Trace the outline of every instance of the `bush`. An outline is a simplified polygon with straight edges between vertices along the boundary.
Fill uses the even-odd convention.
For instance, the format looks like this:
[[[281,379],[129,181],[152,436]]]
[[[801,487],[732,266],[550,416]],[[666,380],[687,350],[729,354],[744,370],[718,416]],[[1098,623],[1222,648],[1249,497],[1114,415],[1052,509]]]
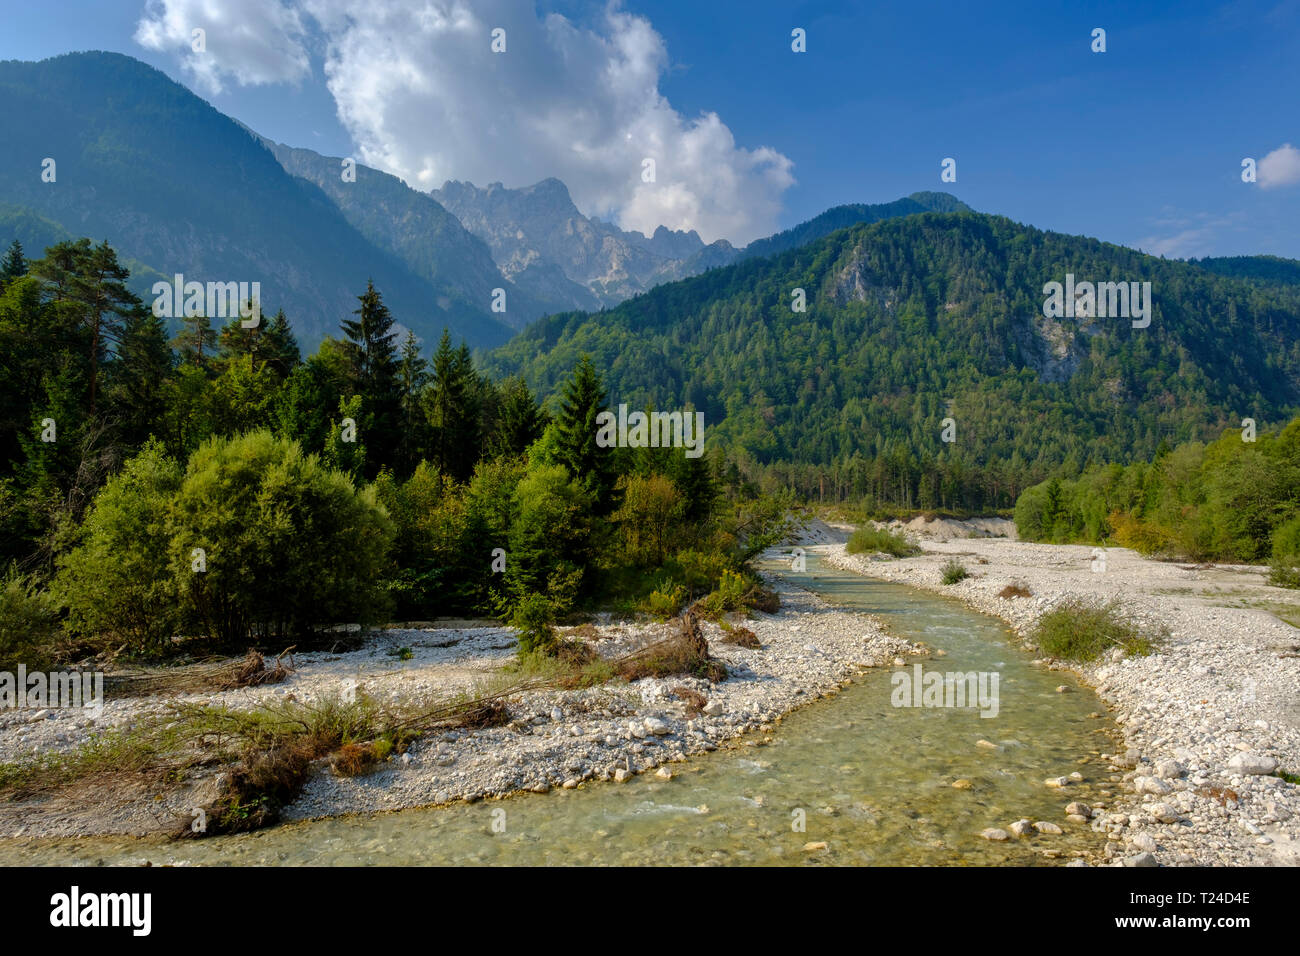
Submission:
[[[679,613],[687,598],[687,591],[682,585],[669,582],[662,585],[650,594],[641,604],[641,610],[646,613],[665,620],[674,616]]]
[[[180,468],[164,452],[161,445],[152,441],[107,482],[96,498],[85,522],[83,543],[63,558],[55,584],[55,592],[68,609],[68,630],[84,637],[101,636],[123,641],[136,653],[164,649],[180,625],[177,587],[168,562],[170,509],[181,482]]]
[[[941,580],[943,585],[953,585],[969,577],[969,573],[961,563],[954,558],[947,561],[941,568]]]
[[[172,508],[170,556],[178,590],[205,633],[226,643],[241,644],[250,636],[282,639],[309,632],[316,623],[359,622],[365,624],[377,619],[385,607],[381,587],[394,527],[371,486],[357,491],[349,475],[327,468],[313,455],[304,455],[297,442],[276,438],[267,430],[206,442],[191,458]],[[192,570],[194,548],[204,549],[206,571]]]
[[[0,584],[0,670],[15,672],[19,663],[23,664],[30,670],[47,669],[57,657],[60,634],[58,604],[48,593],[41,590],[29,579],[11,570]]]
[[[533,592],[524,595],[515,601],[508,619],[510,625],[516,630],[519,656],[524,657],[535,653],[547,655],[553,654],[559,647],[554,627],[556,608],[553,602],[544,594]]]
[[[1272,558],[1269,582],[1278,586],[1290,588],[1300,588],[1300,515],[1276,527],[1272,537]]]
[[[1142,629],[1117,601],[1103,602],[1075,597],[1061,603],[1040,618],[1031,637],[1043,652],[1055,657],[1085,662],[1091,661],[1117,646],[1130,655],[1147,655],[1167,636],[1162,629]]]
[[[846,545],[846,551],[851,554],[884,552],[895,557],[909,557],[922,553],[922,549],[914,542],[902,535],[872,526],[865,526],[854,531]]]

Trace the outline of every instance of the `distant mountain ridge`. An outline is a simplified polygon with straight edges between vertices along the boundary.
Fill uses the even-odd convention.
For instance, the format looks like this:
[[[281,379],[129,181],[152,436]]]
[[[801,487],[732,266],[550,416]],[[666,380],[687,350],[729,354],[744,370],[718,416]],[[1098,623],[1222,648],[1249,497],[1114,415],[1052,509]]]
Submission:
[[[1160,446],[1210,436],[1247,418],[1279,422],[1300,408],[1300,286],[1219,275],[1197,264],[1163,259],[1097,240],[1038,230],[1001,217],[966,212],[926,213],[855,225],[770,257],[755,257],[655,289],[604,313],[555,315],[539,321],[488,357],[499,374],[521,374],[544,394],[552,394],[584,353],[604,372],[611,403],[703,410],[713,440],[764,465],[793,469],[833,466],[843,474],[888,460],[897,473],[942,459],[954,468],[1003,468],[1002,488],[1063,465],[1150,458]],[[1149,328],[1134,328],[1126,319],[1045,317],[1043,285],[1069,273],[1094,281],[1150,281],[1155,305]],[[940,422],[951,414],[958,426],[956,443],[942,442]],[[805,289],[806,311],[793,310],[791,292]]]
[[[0,61],[0,90],[9,129],[23,132],[0,139],[0,199],[8,218],[23,229],[107,239],[124,259],[135,260],[168,277],[177,272],[197,281],[260,281],[264,308],[285,310],[305,347],[311,349],[357,307],[356,298],[372,277],[399,321],[431,343],[445,326],[477,347],[503,343],[513,331],[490,312],[488,302],[469,294],[445,274],[417,275],[398,255],[369,241],[319,185],[289,174],[257,137],[158,70],[121,54],[95,52],[64,55],[38,62]],[[55,181],[42,181],[42,161],[55,159]]]
[[[738,248],[723,239],[706,245],[695,231],[672,231],[661,225],[650,237],[581,214],[564,184],[551,177],[526,188],[508,188],[497,182],[481,188],[469,182],[449,181],[430,194],[490,247],[494,261],[515,284],[554,306],[551,311],[592,310],[614,306],[665,282],[674,281],[752,257],[773,255],[815,240],[847,226],[920,213],[970,211],[970,207],[945,192],[921,192],[887,204],[856,204],[837,206],[793,228]]]

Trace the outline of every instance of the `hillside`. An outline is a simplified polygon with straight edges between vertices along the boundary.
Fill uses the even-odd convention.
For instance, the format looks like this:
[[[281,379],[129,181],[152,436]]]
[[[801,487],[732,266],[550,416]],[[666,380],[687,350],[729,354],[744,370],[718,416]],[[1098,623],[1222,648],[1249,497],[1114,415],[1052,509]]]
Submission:
[[[494,367],[509,374],[521,370],[532,384],[549,393],[584,351],[604,370],[611,401],[670,408],[688,403],[704,411],[711,442],[741,449],[782,478],[815,490],[828,474],[837,493],[1006,506],[1017,489],[1058,469],[1152,455],[1160,445],[1213,434],[1244,417],[1276,422],[1300,405],[1300,290],[1219,276],[1186,262],[1168,261],[1095,240],[1044,232],[996,216],[928,213],[852,227],[770,259],[754,259],[661,287],[604,313],[557,315],[538,322],[492,356]],[[1050,319],[1043,317],[1044,283],[1063,280],[1069,271],[1083,281],[1151,281],[1154,306],[1150,327],[1135,330],[1128,319]],[[941,442],[941,420],[952,414],[957,441]],[[806,290],[807,312],[791,312],[793,289]]]
[[[0,200],[14,217],[24,210],[51,229],[108,240],[125,259],[138,261],[166,276],[177,272],[200,281],[261,281],[263,308],[284,308],[304,345],[310,348],[356,308],[356,297],[372,277],[396,315],[426,339],[433,342],[445,324],[475,345],[499,344],[510,330],[441,274],[417,275],[396,254],[372,244],[316,185],[288,174],[268,149],[247,130],[162,73],[127,56],[98,52],[65,55],[34,63],[13,61],[0,62],[0,95],[6,104],[6,126],[23,134],[0,139]],[[42,182],[42,161],[48,157],[56,161],[56,181]]]

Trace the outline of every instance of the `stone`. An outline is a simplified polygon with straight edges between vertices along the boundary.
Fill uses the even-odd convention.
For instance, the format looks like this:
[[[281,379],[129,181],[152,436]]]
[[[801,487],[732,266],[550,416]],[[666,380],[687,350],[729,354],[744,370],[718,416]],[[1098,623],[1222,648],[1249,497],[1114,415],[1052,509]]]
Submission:
[[[625,782],[633,776],[631,772],[624,768],[617,768],[614,772],[614,781],[620,783]]]
[[[828,843],[825,841],[817,841],[815,842],[808,842],[803,847],[803,851],[808,852],[820,851],[828,849]]]
[[[645,718],[644,727],[648,733],[661,736],[671,734],[672,732],[671,727],[664,721],[658,718],[653,717]]]
[[[562,784],[562,788],[568,790],[577,788],[580,782],[575,778],[567,778]]]
[[[1133,856],[1124,858],[1123,863],[1124,867],[1157,867],[1159,864],[1154,855],[1150,852],[1142,852]]]
[[[1000,749],[998,745],[982,738],[981,740],[977,741],[976,746],[982,748],[995,750]]]
[[[1163,795],[1171,792],[1172,788],[1164,781],[1157,777],[1149,776],[1139,776],[1134,778],[1133,783],[1136,792],[1157,795]]]
[[[1155,776],[1165,779],[1178,779],[1184,775],[1185,769],[1179,761],[1171,759],[1165,759],[1156,762],[1154,768]]]
[[[980,836],[987,840],[997,842],[1007,841],[1010,837],[1007,831],[999,828],[986,828],[980,832]]]
[[[1134,847],[1140,851],[1153,852],[1157,846],[1156,840],[1149,833],[1140,833],[1132,838],[1131,842]]]
[[[1052,835],[1060,835],[1063,831],[1059,826],[1053,823],[1042,821],[1038,821],[1033,824],[1034,829],[1043,834]]]
[[[710,716],[715,716],[721,714],[724,709],[722,702],[716,699],[712,699],[707,702],[702,709],[703,713]]]
[[[1024,836],[1029,833],[1032,828],[1031,822],[1027,819],[1021,819],[1011,824],[1009,830],[1017,836]]]
[[[1077,815],[1085,817],[1091,816],[1092,812],[1091,808],[1085,803],[1078,801],[1074,801],[1066,805],[1065,809],[1066,815]]]
[[[656,770],[655,776],[660,779],[667,780],[673,779],[673,773],[666,767],[661,767]]]
[[[1157,803],[1148,810],[1149,814],[1160,823],[1169,824],[1177,823],[1181,818],[1178,813],[1165,803]]]
[[[1233,756],[1228,762],[1227,767],[1230,771],[1243,775],[1265,775],[1272,774],[1277,768],[1278,764],[1277,760],[1271,757],[1247,752],[1242,752]]]
[[[969,790],[972,786],[972,782],[968,779],[962,778],[953,782],[951,786],[956,789],[963,790]]]
[[[1067,777],[1057,777],[1055,778],[1047,778],[1044,782],[1047,787],[1054,788],[1063,788],[1069,785],[1070,781]]]
[[[563,712],[558,706],[551,709],[550,716],[551,720],[558,722],[563,719]]]

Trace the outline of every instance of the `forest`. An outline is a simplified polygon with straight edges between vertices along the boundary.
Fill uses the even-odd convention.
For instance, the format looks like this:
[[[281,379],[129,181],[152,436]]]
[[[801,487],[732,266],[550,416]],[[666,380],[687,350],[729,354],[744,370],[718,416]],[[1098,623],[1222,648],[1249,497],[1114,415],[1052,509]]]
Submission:
[[[1300,408],[1300,289],[1279,262],[1206,260],[1204,264],[1167,260],[1099,241],[1037,230],[1001,217],[956,212],[923,214],[854,226],[769,258],[753,259],[657,288],[605,312],[558,314],[538,321],[488,356],[488,366],[503,375],[519,375],[543,394],[555,386],[580,354],[591,354],[619,401],[702,408],[717,440],[733,450],[741,467],[765,488],[789,487],[810,500],[866,502],[867,514],[912,509],[984,512],[1010,509],[1023,489],[1053,476],[1076,476],[1088,467],[1144,460],[1180,442],[1211,439],[1246,417],[1278,426]],[[1043,319],[1043,283],[1063,280],[1067,272],[1092,281],[1151,282],[1155,309],[1150,328],[1134,329],[1124,320],[1056,321]],[[955,423],[954,441],[944,441],[944,419]],[[805,311],[795,309],[794,290],[804,291]]]
[[[373,283],[357,296],[357,308],[313,354],[303,357],[283,311],[247,329],[238,315],[218,329],[203,315],[188,316],[173,330],[128,288],[129,273],[108,244],[84,239],[56,243],[31,261],[15,241],[0,262],[0,468],[0,665],[127,657],[159,659],[309,642],[329,626],[476,614],[505,617],[519,628],[524,651],[555,651],[555,622],[578,610],[609,606],[669,617],[691,601],[706,615],[772,599],[746,564],[785,533],[792,519],[789,496],[760,496],[723,455],[689,458],[679,448],[598,448],[594,423],[609,401],[601,374],[589,359],[578,358],[546,409],[520,378],[491,379],[446,331],[427,359],[412,332],[403,336]]]
[[[1191,442],[1163,450],[1150,461],[1091,468],[1075,479],[1054,478],[1026,489],[1017,501],[1013,515],[1021,539],[1062,543],[1112,544],[1133,548],[1143,555],[1200,562],[1271,563],[1271,583],[1300,588],[1300,421],[1298,417],[1276,433],[1256,433],[1252,423],[1226,432],[1213,443]]]

